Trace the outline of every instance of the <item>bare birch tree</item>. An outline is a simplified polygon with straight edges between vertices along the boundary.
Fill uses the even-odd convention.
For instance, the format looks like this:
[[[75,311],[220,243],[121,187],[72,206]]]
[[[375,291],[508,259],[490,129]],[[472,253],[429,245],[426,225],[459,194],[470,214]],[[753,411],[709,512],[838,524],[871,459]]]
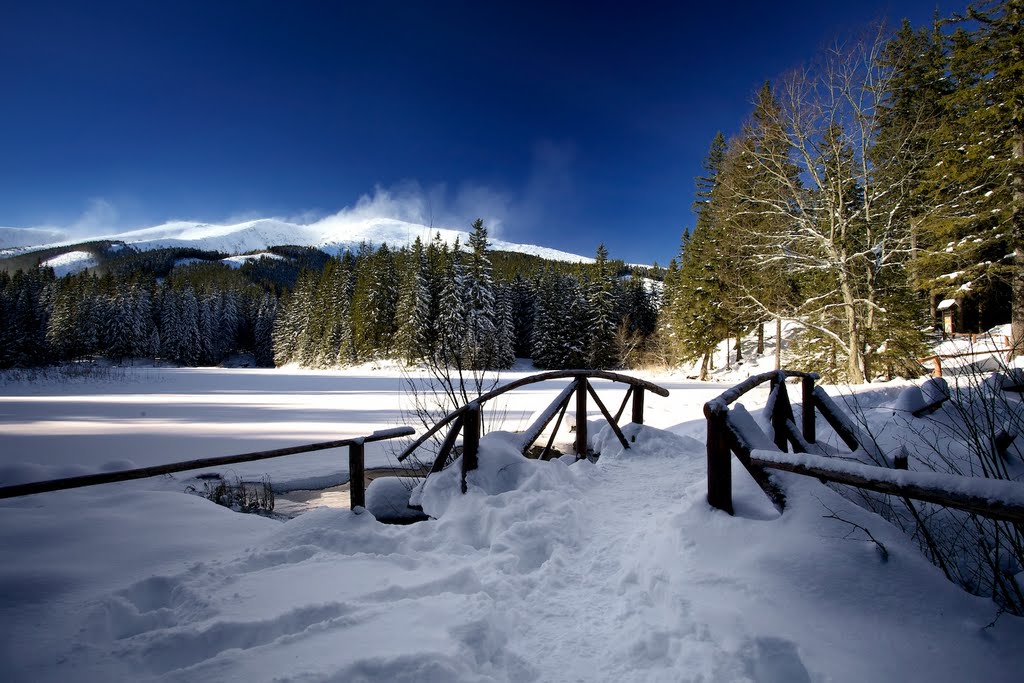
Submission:
[[[749,286],[746,296],[767,314],[799,322],[807,330],[834,344],[846,358],[846,377],[854,383],[871,379],[871,358],[886,340],[880,333],[887,328],[888,302],[895,297],[910,295],[904,268],[913,246],[904,208],[910,195],[908,178],[885,175],[881,170],[898,159],[901,166],[913,165],[909,145],[887,145],[887,158],[879,158],[875,146],[891,77],[898,65],[881,65],[887,34],[881,29],[865,39],[833,47],[816,64],[790,73],[778,83],[771,107],[760,101],[753,128],[761,143],[746,146],[747,167],[763,180],[757,183],[741,182],[731,186],[743,213],[770,218],[771,231],[750,236],[752,255],[760,272],[784,271],[803,281],[797,301],[767,301],[760,290]]]

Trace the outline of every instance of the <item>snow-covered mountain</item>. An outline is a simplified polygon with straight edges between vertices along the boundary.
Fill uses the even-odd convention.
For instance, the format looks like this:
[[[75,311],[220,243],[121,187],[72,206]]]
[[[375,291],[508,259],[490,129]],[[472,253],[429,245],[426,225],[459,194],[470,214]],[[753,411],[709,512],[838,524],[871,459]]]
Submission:
[[[39,245],[56,242],[68,238],[65,232],[56,229],[0,227],[0,250],[13,249],[21,247],[32,247]]]
[[[356,249],[363,242],[379,245],[385,242],[391,246],[411,245],[418,236],[426,244],[438,233],[447,244],[454,244],[457,238],[464,246],[470,237],[467,231],[433,227],[391,218],[337,215],[309,224],[300,224],[277,219],[260,219],[225,225],[184,221],[169,222],[162,225],[125,232],[99,235],[88,239],[120,241],[141,250],[174,247],[190,247],[233,254],[256,252],[280,245],[295,245],[317,247],[331,253]],[[491,239],[492,249],[530,254],[550,260],[577,262],[592,262],[591,258],[545,247]],[[81,240],[35,241],[42,235],[20,236],[17,229],[3,229],[13,234],[0,233],[0,248],[11,249],[8,253],[71,245]]]

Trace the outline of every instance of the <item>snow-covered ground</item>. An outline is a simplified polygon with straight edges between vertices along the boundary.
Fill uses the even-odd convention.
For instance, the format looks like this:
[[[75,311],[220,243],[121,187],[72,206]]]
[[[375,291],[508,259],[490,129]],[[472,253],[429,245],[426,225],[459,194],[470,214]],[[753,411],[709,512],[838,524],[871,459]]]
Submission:
[[[970,596],[948,582],[900,532],[809,478],[787,477],[787,511],[780,516],[740,467],[734,467],[735,518],[707,506],[702,404],[728,385],[692,382],[679,375],[645,376],[673,392],[668,399],[648,395],[646,423],[627,452],[593,426],[603,454],[599,463],[519,460],[501,433],[486,436],[467,496],[459,495],[439,476],[423,495],[423,506],[438,519],[403,527],[379,524],[369,514],[324,508],[284,521],[235,513],[184,491],[186,476],[160,478],[0,501],[0,661],[5,681],[211,680],[380,681],[660,680],[845,681],[883,680],[1015,681],[1024,669],[1024,620],[997,614],[991,601]],[[0,484],[349,437],[403,423],[400,370],[364,367],[341,371],[135,368],[84,379],[0,380]],[[329,451],[233,467],[242,477],[269,475],[277,488],[336,483],[348,478],[343,453]],[[516,430],[563,388],[562,382],[510,393],[505,429]],[[829,509],[867,528],[889,551],[885,560],[872,544],[826,516]],[[386,443],[367,445],[368,466],[392,464]],[[613,410],[623,393],[596,386]],[[895,401],[905,384],[892,383],[878,396]],[[752,411],[765,402],[766,390],[743,398]]]

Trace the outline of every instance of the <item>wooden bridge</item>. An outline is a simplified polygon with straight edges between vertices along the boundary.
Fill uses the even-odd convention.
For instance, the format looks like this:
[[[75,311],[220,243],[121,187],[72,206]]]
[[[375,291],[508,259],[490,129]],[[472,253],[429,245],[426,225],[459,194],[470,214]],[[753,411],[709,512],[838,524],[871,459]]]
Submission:
[[[477,467],[479,442],[482,432],[481,408],[484,404],[503,394],[525,386],[553,380],[572,379],[570,383],[532,425],[522,434],[522,453],[527,453],[553,419],[557,418],[551,436],[539,457],[546,458],[552,454],[555,434],[574,399],[576,421],[575,452],[579,458],[588,456],[587,410],[588,398],[593,400],[625,449],[630,447],[618,423],[631,400],[631,422],[643,424],[645,392],[667,397],[667,390],[649,382],[617,373],[595,370],[566,370],[541,373],[511,382],[485,394],[453,411],[408,446],[397,459],[402,462],[441,430],[448,426],[448,431],[430,469],[430,473],[441,471],[455,460],[457,439],[461,433],[462,488],[465,492],[465,474]],[[375,432],[366,436],[235,455],[184,461],[122,471],[108,472],[0,487],[0,499],[117,482],[338,448],[347,448],[350,474],[350,507],[365,507],[366,480],[363,444],[414,435],[415,429],[404,426]],[[611,414],[592,385],[593,380],[606,380],[627,385],[627,392],[615,415]]]
[[[785,506],[783,489],[771,477],[768,470],[782,470],[863,489],[934,503],[1017,524],[1024,522],[1024,484],[909,470],[905,453],[892,458],[892,467],[875,466],[827,456],[817,444],[816,417],[819,412],[851,452],[862,449],[859,429],[819,385],[815,373],[781,370],[753,376],[706,403],[707,437],[708,503],[732,514],[731,458],[734,454],[781,510]],[[519,446],[525,457],[553,420],[554,426],[544,447],[533,455],[545,460],[552,456],[555,436],[571,405],[575,406],[576,429],[574,449],[577,458],[589,457],[587,411],[592,399],[624,449],[631,447],[619,424],[628,405],[631,423],[643,424],[646,393],[668,397],[669,391],[655,384],[619,373],[596,370],[563,370],[536,374],[505,384],[452,411],[406,447],[397,459],[402,463],[447,428],[430,466],[428,476],[460,461],[462,490],[466,491],[466,474],[477,468],[482,425],[481,410],[486,403],[506,393],[532,384],[563,379],[572,380],[522,434]],[[365,507],[364,443],[414,435],[412,427],[396,427],[360,437],[252,453],[171,463],[163,465],[0,487],[0,499],[129,480],[336,448],[348,448],[351,507]],[[768,382],[771,389],[765,411],[772,433],[766,434],[730,407],[747,392]],[[594,388],[595,379],[627,385],[627,392],[613,415]],[[936,410],[950,394],[940,377],[926,402],[915,414]],[[792,379],[799,381],[801,396],[799,428],[786,385]],[[1004,453],[1016,435],[996,434],[995,446]]]
[[[625,409],[631,400],[631,422],[643,425],[645,392],[650,392],[660,396],[669,396],[668,390],[649,382],[622,374],[598,370],[562,370],[540,373],[511,382],[485,394],[451,412],[407,447],[397,458],[401,463],[447,426],[448,430],[434,458],[430,472],[435,473],[444,469],[456,459],[455,444],[461,432],[462,437],[461,458],[461,471],[462,490],[466,492],[466,473],[477,468],[479,443],[482,432],[481,410],[484,404],[503,394],[525,386],[560,379],[573,379],[570,383],[523,433],[520,443],[520,451],[526,455],[550,423],[556,421],[546,445],[537,457],[547,459],[551,454],[555,436],[570,405],[575,398],[575,453],[578,458],[589,457],[587,422],[588,398],[592,399],[624,448],[629,449],[629,443],[622,431],[619,423]],[[593,387],[593,379],[625,384],[628,389],[618,409],[613,416]]]

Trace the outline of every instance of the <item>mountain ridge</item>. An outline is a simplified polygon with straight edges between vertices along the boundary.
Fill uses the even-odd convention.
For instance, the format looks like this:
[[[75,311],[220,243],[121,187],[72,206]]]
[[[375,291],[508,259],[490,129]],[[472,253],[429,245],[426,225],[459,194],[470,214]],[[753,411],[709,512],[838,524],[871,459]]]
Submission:
[[[51,230],[5,228],[0,235],[0,250],[11,256],[47,249],[75,246],[87,239],[91,241],[106,240],[120,242],[142,251],[172,247],[192,247],[234,255],[263,251],[275,246],[292,245],[315,247],[334,254],[355,250],[364,242],[377,246],[384,243],[397,247],[411,245],[418,236],[425,244],[437,235],[450,246],[457,240],[465,246],[470,233],[466,230],[429,226],[393,218],[356,216],[332,216],[313,223],[301,224],[274,218],[262,218],[229,224],[208,223],[195,221],[171,221],[160,225],[94,236],[77,240],[69,238],[35,244],[16,244],[20,239],[44,238],[58,233]],[[549,260],[592,263],[592,258],[543,246],[513,242],[491,238],[491,249],[529,254]],[[20,234],[18,230],[26,230],[32,234]]]

